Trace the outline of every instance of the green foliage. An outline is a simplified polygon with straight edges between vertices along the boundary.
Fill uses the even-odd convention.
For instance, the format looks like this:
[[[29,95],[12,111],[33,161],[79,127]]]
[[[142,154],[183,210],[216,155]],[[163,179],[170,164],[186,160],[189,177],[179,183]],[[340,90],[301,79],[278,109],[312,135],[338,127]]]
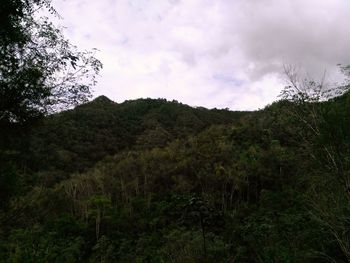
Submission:
[[[99,97],[93,101],[78,107],[73,111],[67,111],[47,118],[42,125],[33,131],[31,143],[32,155],[36,155],[36,159],[41,161],[37,165],[42,170],[58,171],[63,176],[73,172],[85,170],[106,156],[115,154],[128,149],[148,150],[153,148],[166,146],[173,140],[186,138],[197,133],[215,124],[227,124],[232,123],[245,113],[239,113],[213,110],[195,109],[183,104],[161,100],[144,99],[135,101],[127,101],[121,104],[114,103],[105,97]],[[182,122],[190,115],[197,116],[184,126]]]
[[[323,114],[319,124],[320,136],[315,137],[289,113],[295,106],[285,101],[274,104],[259,112],[241,113],[191,108],[176,102],[146,99],[117,104],[103,97],[68,111],[50,116],[34,129],[28,140],[31,147],[27,168],[11,189],[23,187],[24,191],[16,196],[9,190],[7,212],[0,214],[1,226],[0,256],[11,262],[23,262],[30,257],[35,262],[257,262],[347,262],[348,218],[348,198],[342,191],[348,169],[347,153],[349,139],[346,130],[348,120],[346,96],[320,105],[318,110]],[[329,147],[339,169],[336,173],[323,148]]]
[[[291,85],[286,87],[282,94],[286,100],[274,103],[265,109],[257,112],[233,112],[226,110],[193,108],[175,101],[169,102],[163,99],[141,99],[117,104],[103,96],[73,109],[54,114],[49,114],[87,100],[101,66],[91,52],[78,52],[46,18],[37,19],[36,10],[43,8],[55,14],[48,0],[4,0],[0,9],[0,260],[5,263],[76,262],[100,263],[119,262],[241,262],[282,263],[350,262],[350,194],[350,135],[348,130],[350,105],[348,85],[326,90],[323,84],[312,81],[300,81],[290,72]],[[350,67],[340,67],[345,75],[349,78]]]
[[[102,64],[92,56],[92,52],[80,52],[64,38],[60,31],[46,17],[37,18],[37,10],[46,9],[52,13],[56,13],[48,0],[32,0],[28,1],[16,0],[4,0],[0,10],[2,22],[0,28],[0,95],[1,99],[0,106],[0,122],[1,126],[11,123],[22,123],[33,119],[61,108],[65,108],[86,101],[90,93],[91,86],[95,84],[95,74],[99,72]]]
[[[47,262],[55,262],[59,263],[68,262],[80,262],[82,253],[81,249],[83,245],[83,241],[81,237],[59,237],[56,232],[48,232],[38,226],[34,226],[30,229],[17,229],[10,234],[7,247],[8,252],[7,257],[7,261],[3,262],[19,263],[24,262],[28,263]]]

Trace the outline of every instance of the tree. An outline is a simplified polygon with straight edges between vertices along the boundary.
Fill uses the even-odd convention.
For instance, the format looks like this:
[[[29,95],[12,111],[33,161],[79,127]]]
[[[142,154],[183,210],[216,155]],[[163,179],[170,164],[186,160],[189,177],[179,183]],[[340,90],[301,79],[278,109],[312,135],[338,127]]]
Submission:
[[[347,84],[332,86],[326,84],[324,75],[319,82],[307,79],[301,81],[296,70],[291,67],[285,68],[286,75],[290,84],[282,92],[282,98],[292,101],[290,112],[299,125],[299,133],[303,140],[303,144],[314,161],[314,167],[311,167],[309,177],[310,184],[308,193],[310,212],[317,221],[322,224],[334,238],[347,261],[350,262],[350,237],[349,233],[350,211],[349,207],[350,201],[350,136],[348,129],[350,122],[349,114],[350,108],[349,80],[350,66],[340,67],[342,72],[347,78]]]
[[[30,155],[26,153],[28,146],[27,134],[33,122],[43,116],[85,101],[91,96],[91,88],[96,84],[96,77],[102,66],[101,62],[94,57],[92,51],[80,51],[66,40],[60,30],[51,23],[47,17],[38,17],[38,10],[46,10],[54,15],[58,15],[51,5],[49,0],[2,0],[0,8],[0,162],[0,185],[2,201],[0,205],[0,209],[5,207],[8,200],[16,190],[19,171],[25,171],[25,157]],[[12,171],[10,176],[8,171]]]
[[[350,166],[344,163],[348,160],[347,156],[343,156],[344,151],[348,151],[350,139],[346,129],[350,122],[348,115],[348,110],[350,106],[348,101],[350,84],[337,85],[331,86],[326,83],[324,74],[321,81],[317,81],[306,79],[300,79],[296,70],[292,67],[285,67],[285,73],[290,84],[281,92],[281,97],[292,102],[290,109],[290,113],[299,123],[301,129],[299,133],[302,137],[306,146],[311,150],[319,149],[313,156],[315,158],[319,157],[321,166],[326,166],[328,170],[332,170],[339,178],[346,187],[346,189],[350,189],[350,181],[347,170]],[[350,66],[340,68],[342,72],[346,77],[350,77]]]
[[[86,101],[91,93],[91,88],[96,82],[95,77],[101,68],[101,62],[93,57],[93,53],[89,51],[81,52],[64,38],[60,30],[51,23],[47,17],[36,18],[39,9],[45,9],[52,13],[57,15],[49,0],[3,0],[0,11],[0,124],[23,123],[49,113]]]

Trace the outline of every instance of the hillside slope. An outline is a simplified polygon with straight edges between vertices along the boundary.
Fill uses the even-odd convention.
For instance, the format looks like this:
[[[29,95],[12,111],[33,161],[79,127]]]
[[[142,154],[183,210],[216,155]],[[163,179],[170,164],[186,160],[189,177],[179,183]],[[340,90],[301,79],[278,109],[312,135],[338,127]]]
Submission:
[[[27,143],[31,145],[26,164],[13,169],[8,174],[20,178],[11,185],[16,191],[5,210],[0,213],[1,230],[0,247],[0,258],[6,258],[5,262],[61,262],[146,262],[156,263],[167,262],[240,262],[244,263],[287,262],[304,263],[349,262],[347,255],[350,246],[348,230],[350,214],[348,188],[350,165],[349,159],[350,149],[350,111],[349,94],[335,100],[324,103],[299,105],[286,101],[276,102],[262,110],[254,112],[234,112],[190,107],[177,102],[143,99],[116,104],[104,96],[74,109],[48,117],[32,131]]]
[[[164,99],[142,99],[129,101],[119,104],[113,102],[103,95],[86,104],[79,106],[74,109],[50,116],[33,131],[31,143],[32,155],[41,162],[37,164],[37,170],[59,170],[67,173],[86,170],[99,160],[108,155],[112,155],[127,149],[163,147],[173,140],[194,135],[213,125],[231,124],[236,122],[250,112],[234,112],[226,110],[210,110],[203,108],[193,108],[175,101],[169,102]]]

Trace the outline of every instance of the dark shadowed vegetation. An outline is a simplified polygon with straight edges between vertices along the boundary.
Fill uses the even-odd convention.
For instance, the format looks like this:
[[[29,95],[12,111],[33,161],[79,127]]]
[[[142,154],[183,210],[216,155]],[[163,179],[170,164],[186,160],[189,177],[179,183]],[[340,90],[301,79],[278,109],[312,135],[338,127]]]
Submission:
[[[347,85],[328,89],[323,82],[300,81],[292,71],[287,71],[290,83],[283,91],[281,100],[259,111],[247,112],[198,108],[163,99],[142,99],[116,103],[103,96],[87,102],[102,64],[88,52],[78,52],[48,20],[36,20],[34,14],[38,9],[45,8],[54,13],[48,0],[3,0],[0,11],[0,262],[9,263],[85,262],[89,263],[136,262],[162,263],[167,262],[317,263],[322,262],[350,262],[350,96]],[[350,67],[342,67],[343,73],[349,76]]]
[[[296,107],[291,101],[281,101],[255,112],[233,112],[222,110],[195,109],[183,104],[161,100],[144,99],[117,104],[103,96],[74,109],[49,116],[37,124],[26,139],[26,151],[18,161],[14,158],[13,165],[2,171],[3,180],[1,226],[1,258],[8,262],[52,262],[222,262],[347,262],[349,254],[348,223],[348,153],[349,101],[347,93],[337,99],[315,106],[322,121],[318,122],[318,136],[295,117]],[[304,115],[310,122],[314,115]],[[13,149],[24,147],[13,143]]]

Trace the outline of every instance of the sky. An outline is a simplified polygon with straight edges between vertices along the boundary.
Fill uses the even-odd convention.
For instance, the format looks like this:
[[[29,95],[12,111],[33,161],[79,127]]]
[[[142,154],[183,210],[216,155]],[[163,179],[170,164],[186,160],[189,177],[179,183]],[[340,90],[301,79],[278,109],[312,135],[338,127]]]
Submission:
[[[286,83],[282,65],[293,65],[300,69],[301,73],[317,80],[325,72],[329,82],[341,81],[337,64],[350,64],[350,28],[349,24],[350,0],[97,0],[53,0],[53,5],[62,17],[58,24],[65,27],[64,33],[69,40],[81,49],[98,48],[96,56],[104,64],[93,95],[104,95],[117,102],[140,98],[164,98],[178,101],[194,106],[203,106],[209,108],[229,108],[233,110],[253,110],[261,108],[274,101]]]

